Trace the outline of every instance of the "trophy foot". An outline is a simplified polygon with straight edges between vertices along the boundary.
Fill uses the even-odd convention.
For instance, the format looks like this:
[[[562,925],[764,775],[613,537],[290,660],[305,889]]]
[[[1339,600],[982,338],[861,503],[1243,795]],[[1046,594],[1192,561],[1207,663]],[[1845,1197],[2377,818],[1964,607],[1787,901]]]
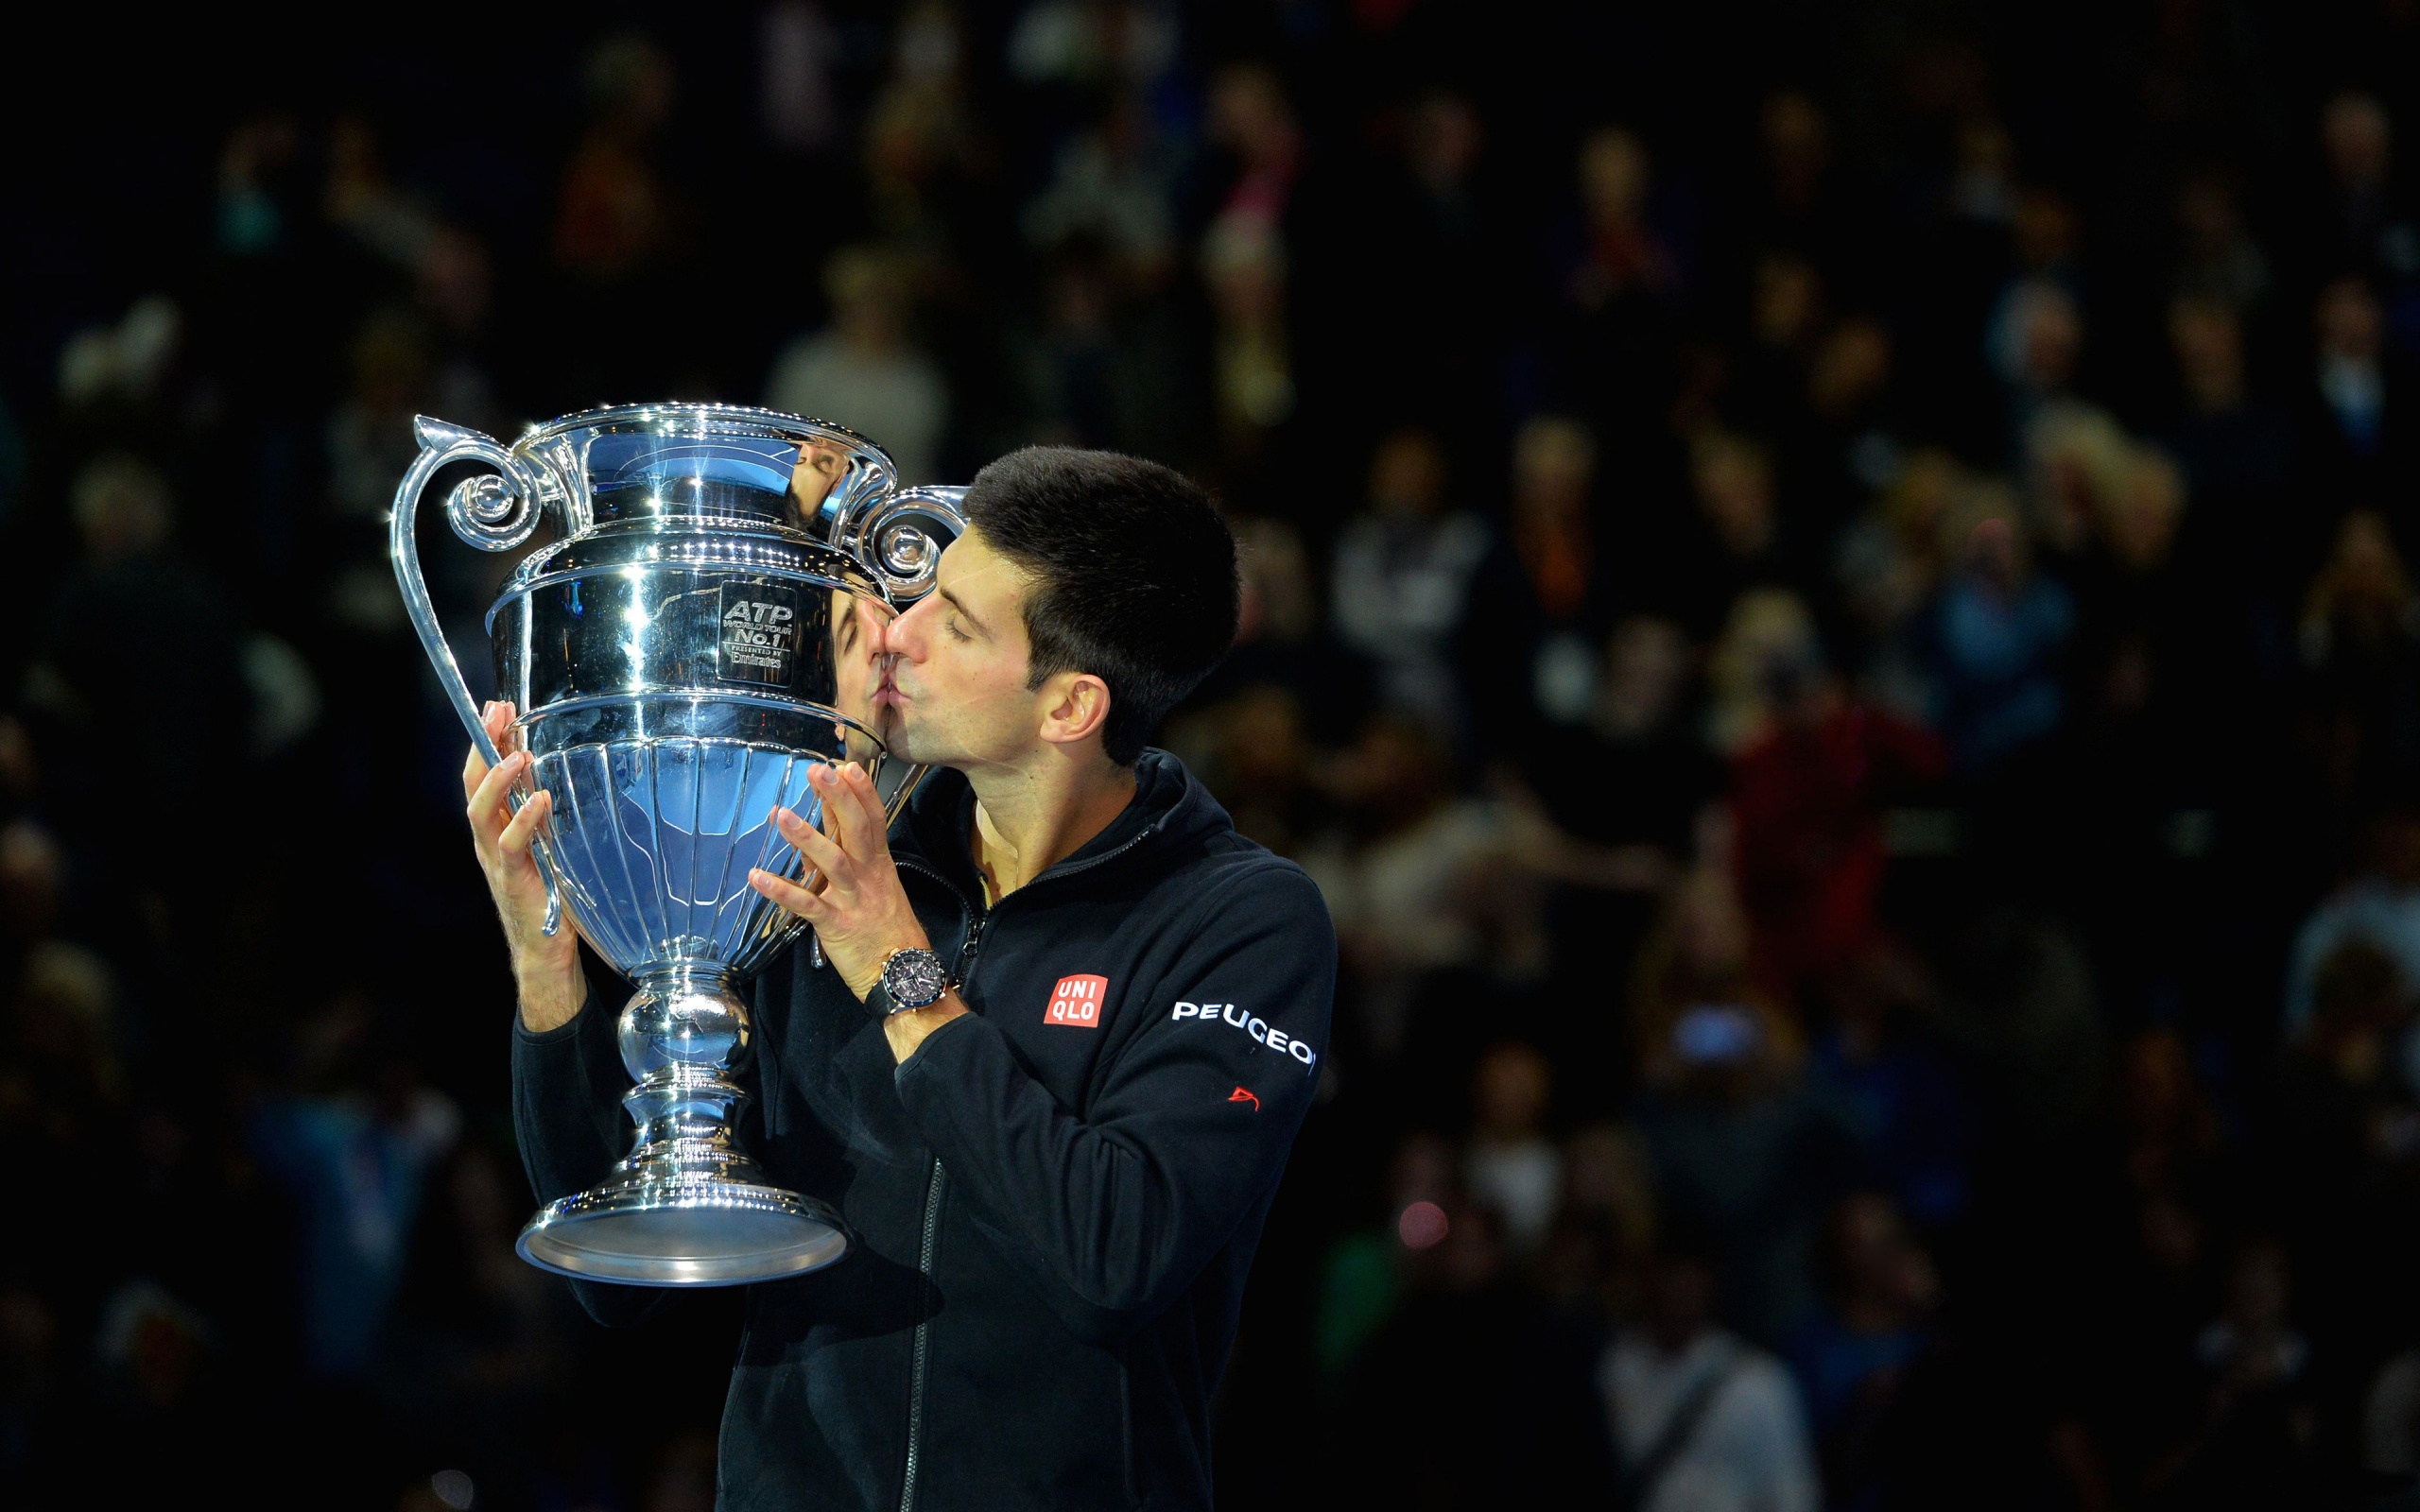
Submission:
[[[731,1071],[747,1054],[749,1032],[745,1006],[733,990],[727,968],[681,963],[645,972],[618,1024],[624,1061],[638,1080],[623,1100],[637,1128],[636,1144],[605,1183],[547,1205],[524,1229],[515,1247],[523,1258],[541,1268],[582,1280],[662,1286],[720,1286],[777,1280],[818,1269],[842,1257],[850,1243],[837,1213],[823,1204],[773,1185],[735,1141],[734,1125],[744,1093]]]
[[[515,1247],[522,1258],[541,1268],[575,1279],[658,1286],[721,1286],[784,1279],[821,1268],[844,1255],[849,1242],[837,1215],[815,1200],[757,1181],[722,1179],[667,1183],[636,1174],[549,1204],[525,1228]]]

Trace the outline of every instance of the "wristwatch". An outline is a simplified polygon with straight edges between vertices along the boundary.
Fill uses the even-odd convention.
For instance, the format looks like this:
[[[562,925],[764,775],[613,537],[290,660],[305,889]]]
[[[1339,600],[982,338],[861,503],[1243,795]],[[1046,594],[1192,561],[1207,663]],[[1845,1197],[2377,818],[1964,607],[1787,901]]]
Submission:
[[[905,948],[894,951],[885,958],[878,979],[866,996],[866,1005],[881,1017],[928,1007],[939,1001],[953,986],[940,957],[928,948]]]

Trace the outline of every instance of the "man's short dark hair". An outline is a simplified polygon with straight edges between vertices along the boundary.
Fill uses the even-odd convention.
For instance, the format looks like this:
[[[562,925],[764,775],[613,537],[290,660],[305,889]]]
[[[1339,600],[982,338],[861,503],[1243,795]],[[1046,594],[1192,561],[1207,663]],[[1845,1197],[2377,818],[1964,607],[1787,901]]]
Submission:
[[[1119,454],[1063,447],[1030,447],[1000,457],[977,472],[962,504],[969,524],[1032,579],[1024,612],[1030,648],[1030,687],[1066,670],[1093,674],[1107,685],[1112,699],[1102,732],[1104,754],[1122,766],[1133,764],[1161,719],[1213,669],[1233,644],[1240,607],[1235,539],[1203,489],[1168,467]]]

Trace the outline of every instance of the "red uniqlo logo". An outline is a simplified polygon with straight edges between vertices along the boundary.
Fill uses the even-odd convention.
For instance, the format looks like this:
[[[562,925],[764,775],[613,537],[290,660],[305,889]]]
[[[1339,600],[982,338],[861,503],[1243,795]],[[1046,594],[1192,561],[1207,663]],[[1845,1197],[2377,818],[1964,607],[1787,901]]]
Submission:
[[[1106,978],[1098,975],[1078,974],[1061,978],[1054,987],[1046,1014],[1046,1023],[1090,1028],[1098,1028],[1107,985]]]

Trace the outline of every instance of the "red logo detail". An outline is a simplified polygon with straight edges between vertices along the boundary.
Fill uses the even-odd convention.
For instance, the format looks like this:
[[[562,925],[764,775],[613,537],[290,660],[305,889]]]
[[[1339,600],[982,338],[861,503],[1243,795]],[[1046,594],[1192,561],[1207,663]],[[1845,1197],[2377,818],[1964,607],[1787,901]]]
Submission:
[[[1107,979],[1101,975],[1078,974],[1063,977],[1055,985],[1046,1011],[1046,1023],[1089,1028],[1099,1027],[1106,995]]]
[[[1256,1112],[1261,1105],[1257,1096],[1238,1084],[1226,1101],[1233,1103],[1249,1103]]]

